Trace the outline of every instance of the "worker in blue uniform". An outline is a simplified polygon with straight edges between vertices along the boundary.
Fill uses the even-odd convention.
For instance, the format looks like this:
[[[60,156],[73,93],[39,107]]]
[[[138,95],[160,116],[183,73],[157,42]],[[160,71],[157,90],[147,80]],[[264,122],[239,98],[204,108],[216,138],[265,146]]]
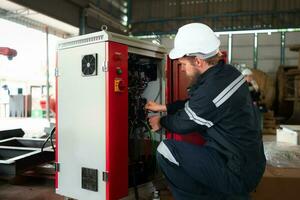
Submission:
[[[193,83],[189,91],[189,99],[184,102],[174,104],[162,105],[149,101],[144,108],[154,111],[167,111],[166,115],[162,117],[156,115],[148,118],[153,131],[163,128],[171,132],[182,134],[193,132],[198,132],[207,140],[204,145],[195,145],[181,141],[169,140],[163,140],[157,148],[157,160],[165,176],[175,200],[228,199],[249,199],[249,193],[254,190],[263,175],[266,163],[261,134],[259,130],[259,120],[251,99],[249,91],[243,75],[234,67],[219,60],[220,55],[219,51],[220,41],[209,26],[199,23],[190,23],[179,28],[175,38],[174,47],[168,56],[172,59],[178,59],[183,70]]]

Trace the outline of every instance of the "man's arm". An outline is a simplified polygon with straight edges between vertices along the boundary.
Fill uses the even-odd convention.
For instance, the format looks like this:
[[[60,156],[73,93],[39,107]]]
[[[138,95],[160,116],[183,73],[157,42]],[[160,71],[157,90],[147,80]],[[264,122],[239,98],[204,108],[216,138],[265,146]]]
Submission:
[[[166,105],[155,103],[157,102],[152,101],[148,101],[145,106],[145,109],[155,112],[166,112],[167,110],[167,109]]]
[[[160,122],[161,126],[172,132],[175,132],[181,134],[185,134],[196,131],[203,131],[213,126],[217,115],[216,113],[217,113],[215,106],[211,103],[209,102],[201,104],[201,103],[202,102],[191,99],[191,100],[186,102],[184,108],[185,109],[180,110],[173,115],[168,115],[161,118]]]
[[[178,110],[183,109],[185,104],[188,100],[188,99],[186,100],[178,100],[172,103],[167,104],[166,106],[167,110],[167,114],[171,114],[171,115],[176,113]]]
[[[217,108],[213,102],[211,97],[208,96],[207,93],[202,92],[202,88],[200,93],[200,91],[194,95],[184,104],[183,109],[178,110],[175,114],[165,116],[160,119],[160,125],[170,131],[175,132],[181,134],[185,134],[196,131],[204,131],[214,125],[214,123],[218,121],[219,116],[217,113]]]
[[[187,134],[195,131],[200,129],[196,123],[185,117],[181,117],[180,115],[176,114],[174,115],[169,115],[161,117],[159,122],[161,126],[162,127],[163,127],[169,131],[171,132],[175,132],[181,134]]]
[[[153,101],[148,101],[146,105],[145,104],[145,109],[156,112],[167,112],[169,114],[173,114],[177,112],[179,110],[184,108],[184,105],[187,100],[178,100],[178,101],[166,105],[162,104],[159,104]]]

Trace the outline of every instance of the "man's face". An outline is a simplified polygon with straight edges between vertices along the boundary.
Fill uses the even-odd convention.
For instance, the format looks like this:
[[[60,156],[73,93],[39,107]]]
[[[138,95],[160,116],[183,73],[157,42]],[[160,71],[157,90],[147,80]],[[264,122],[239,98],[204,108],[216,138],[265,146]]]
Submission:
[[[181,71],[185,72],[188,78],[192,80],[192,82],[196,80],[195,79],[200,75],[199,69],[198,71],[197,64],[195,62],[195,58],[193,57],[183,57],[179,59],[180,67],[181,67]]]

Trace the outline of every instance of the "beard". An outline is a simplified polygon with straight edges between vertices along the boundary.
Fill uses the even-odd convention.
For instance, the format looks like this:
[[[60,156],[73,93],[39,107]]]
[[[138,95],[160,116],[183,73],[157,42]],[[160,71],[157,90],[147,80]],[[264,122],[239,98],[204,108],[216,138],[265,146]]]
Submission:
[[[195,70],[193,74],[189,75],[188,76],[189,82],[190,82],[189,86],[190,86],[194,85],[197,81],[201,74],[200,72]]]

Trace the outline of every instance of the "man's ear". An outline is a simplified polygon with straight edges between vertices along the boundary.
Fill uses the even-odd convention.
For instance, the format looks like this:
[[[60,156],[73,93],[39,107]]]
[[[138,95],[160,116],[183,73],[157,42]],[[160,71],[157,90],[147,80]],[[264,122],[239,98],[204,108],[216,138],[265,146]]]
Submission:
[[[204,61],[198,57],[195,57],[195,64],[199,67],[203,66],[203,63]]]

